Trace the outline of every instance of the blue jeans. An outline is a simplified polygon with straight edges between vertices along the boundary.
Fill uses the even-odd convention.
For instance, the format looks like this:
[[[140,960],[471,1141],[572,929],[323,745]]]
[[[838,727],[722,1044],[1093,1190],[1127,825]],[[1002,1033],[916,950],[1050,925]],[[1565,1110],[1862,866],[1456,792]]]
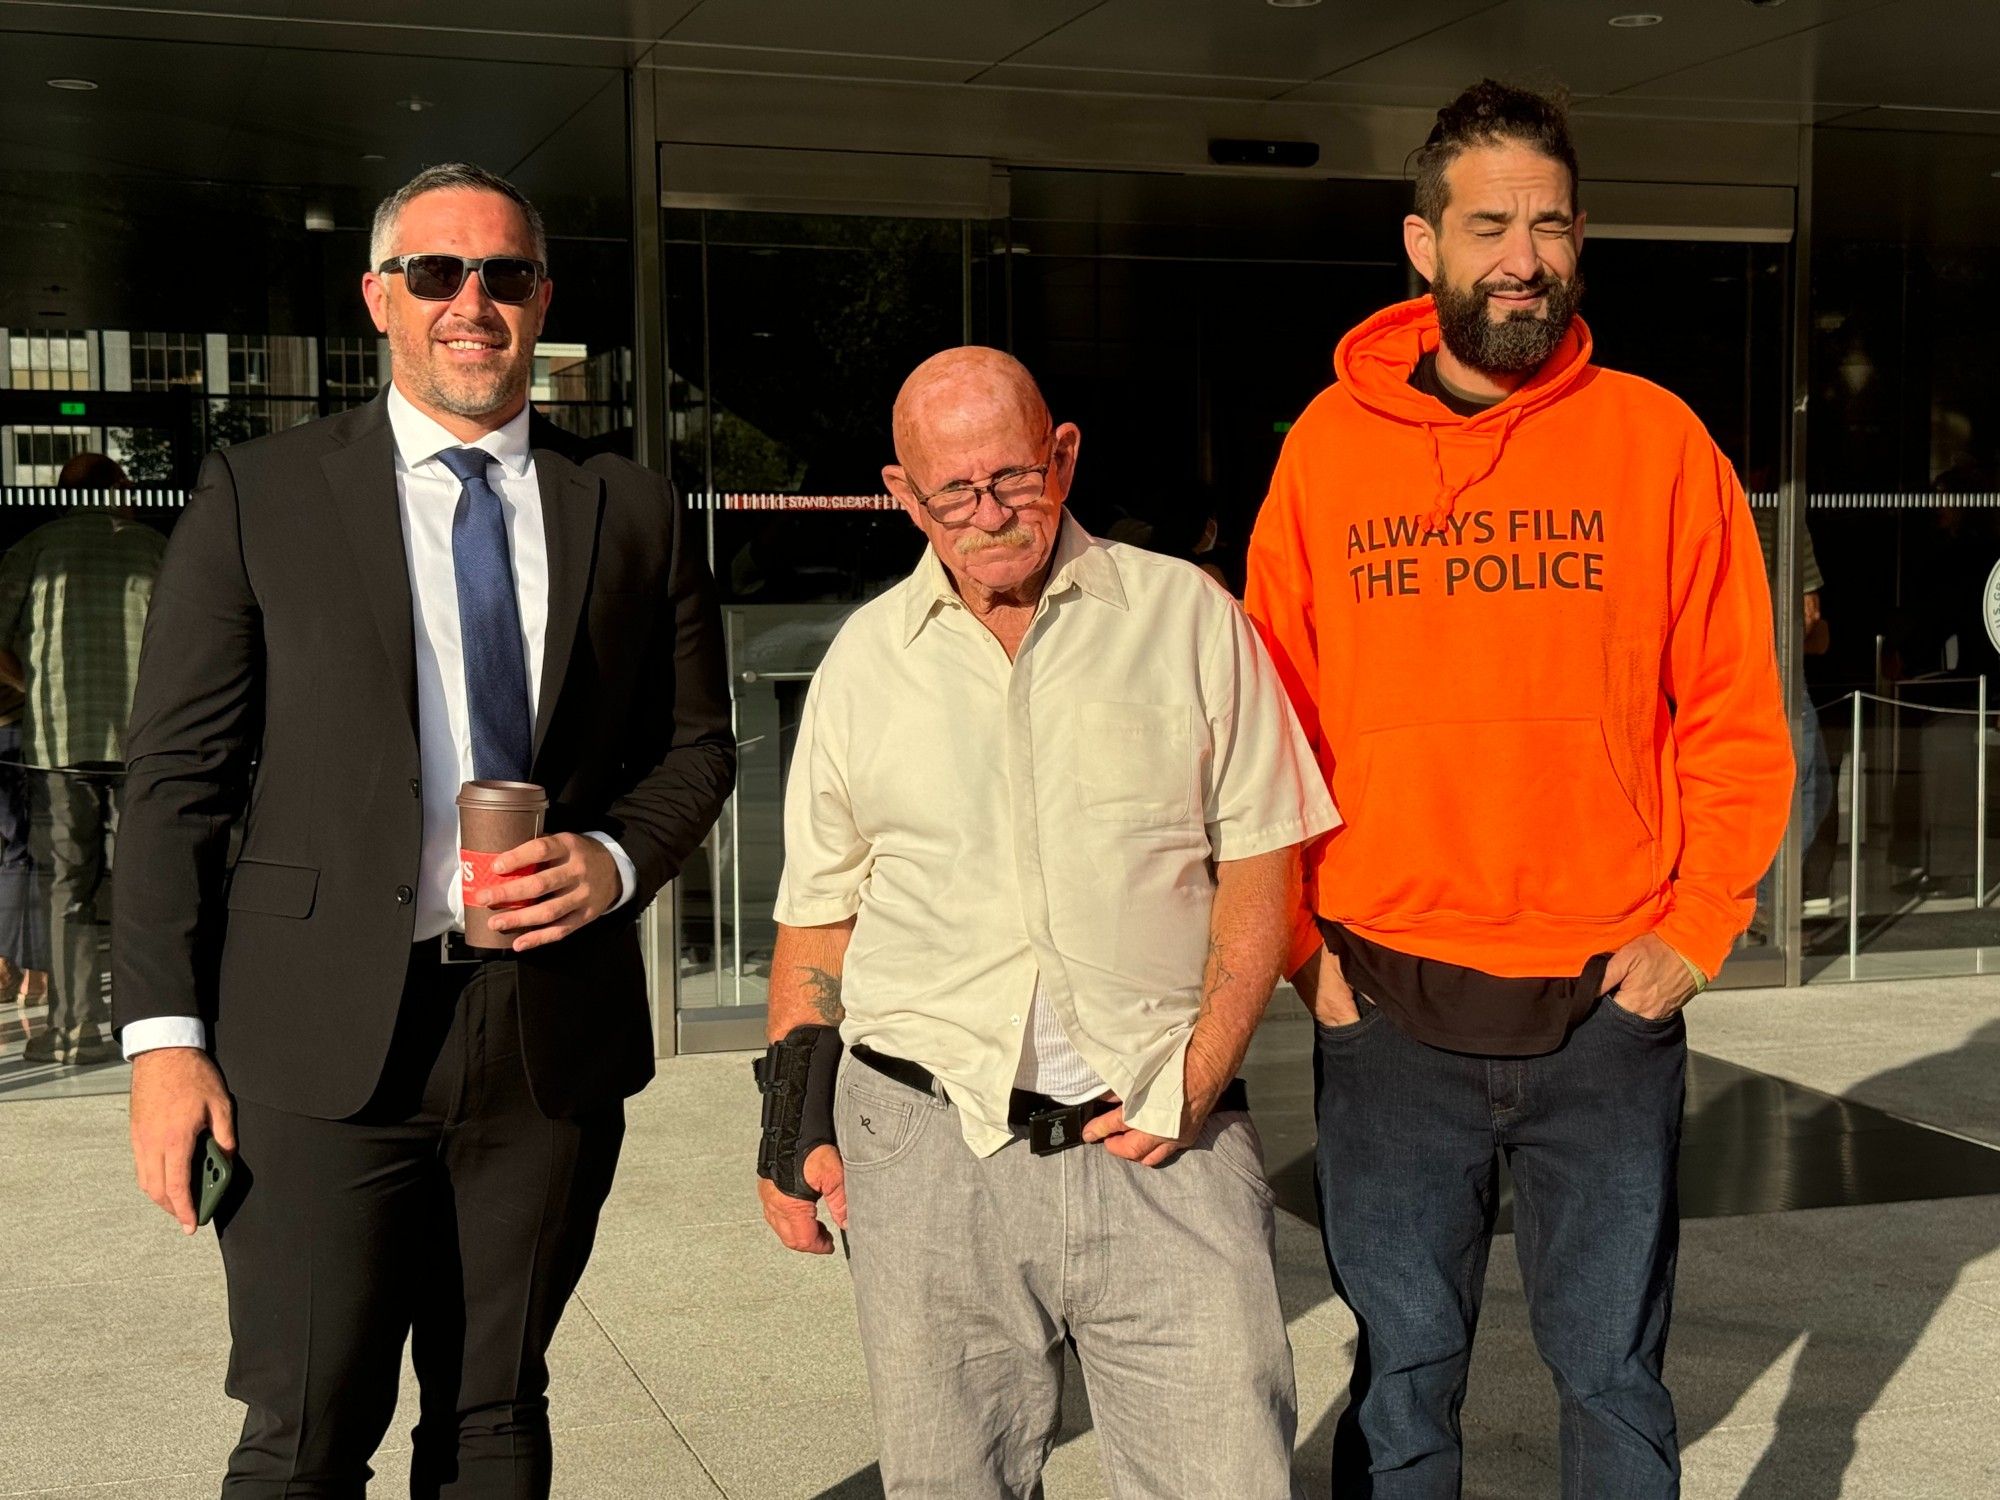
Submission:
[[[1560,1401],[1561,1494],[1568,1500],[1654,1500],[1679,1494],[1679,1458],[1672,1400],[1661,1379],[1678,1244],[1675,1178],[1684,1094],[1685,1022],[1650,1023],[1602,999],[1558,1051],[1533,1058],[1481,1057],[1447,1052],[1413,1041],[1365,999],[1357,1024],[1317,1030],[1318,1185],[1323,1233],[1335,1287],[1360,1325],[1349,1403],[1335,1431],[1332,1490],[1343,1500],[1448,1500],[1461,1494],[1461,1410],[1498,1202],[1498,1160],[1504,1152],[1515,1184],[1515,1236],[1532,1330]]]

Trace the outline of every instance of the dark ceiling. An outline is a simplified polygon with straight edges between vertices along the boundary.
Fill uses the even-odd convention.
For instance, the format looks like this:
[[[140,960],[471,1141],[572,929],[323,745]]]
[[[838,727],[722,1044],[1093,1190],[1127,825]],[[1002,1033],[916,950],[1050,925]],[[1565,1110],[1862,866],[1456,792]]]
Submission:
[[[82,0],[0,0],[0,136],[14,165],[184,175],[190,160],[229,180],[381,184],[416,163],[477,145],[484,160],[577,182],[622,180],[622,165],[594,149],[565,153],[566,122],[635,65],[654,69],[664,89],[686,71],[957,83],[1006,88],[1351,104],[1424,105],[1482,73],[1561,78],[1586,112],[2000,133],[2000,3],[1982,0],[1630,0],[1661,23],[1639,29],[1606,25],[1625,0],[1333,0],[1303,8],[1276,8],[1262,0],[602,0],[240,0],[225,11],[210,0],[154,0],[142,6]],[[57,75],[96,79],[96,93],[57,95],[42,85]]]
[[[2000,241],[2000,0],[1629,0],[1662,20],[1644,28],[1608,26],[1627,0],[1334,0],[1298,9],[1240,0],[546,0],[244,0],[225,9],[208,0],[0,0],[0,221],[20,284],[120,283],[149,270],[131,242],[177,235],[210,184],[229,184],[199,258],[227,269],[232,240],[273,238],[256,220],[281,223],[302,257],[360,258],[359,232],[374,201],[425,162],[471,156],[518,179],[568,238],[616,240],[628,233],[626,91],[633,68],[665,92],[693,76],[741,75],[768,89],[789,77],[944,84],[979,89],[1340,105],[1426,106],[1481,73],[1564,80],[1583,114],[1824,125],[1821,180],[1850,186],[1844,206],[1822,191],[1830,217]],[[299,240],[307,212],[327,214],[350,235]],[[49,78],[88,78],[97,88],[73,93],[48,87]]]

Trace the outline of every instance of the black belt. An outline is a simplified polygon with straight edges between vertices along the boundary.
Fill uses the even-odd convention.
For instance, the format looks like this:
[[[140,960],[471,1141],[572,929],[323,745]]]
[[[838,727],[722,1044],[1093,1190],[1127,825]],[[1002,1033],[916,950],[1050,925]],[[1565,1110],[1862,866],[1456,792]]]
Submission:
[[[450,930],[436,937],[420,940],[413,944],[413,959],[418,965],[455,966],[474,965],[515,959],[519,956],[508,947],[494,948],[476,947],[468,944],[462,931]]]
[[[1093,1099],[1067,1105],[1051,1096],[1017,1088],[1010,1093],[1008,1125],[1029,1135],[1032,1150],[1037,1154],[1051,1154],[1081,1143],[1083,1124],[1115,1107],[1110,1100]],[[917,1063],[881,1054],[863,1043],[849,1049],[853,1057],[881,1074],[917,1091],[943,1096],[934,1073]],[[1211,1113],[1248,1112],[1247,1085],[1237,1077],[1222,1090]]]
[[[942,1095],[934,1075],[920,1064],[881,1054],[865,1044],[855,1044],[849,1050],[852,1057],[884,1075],[916,1091]]]

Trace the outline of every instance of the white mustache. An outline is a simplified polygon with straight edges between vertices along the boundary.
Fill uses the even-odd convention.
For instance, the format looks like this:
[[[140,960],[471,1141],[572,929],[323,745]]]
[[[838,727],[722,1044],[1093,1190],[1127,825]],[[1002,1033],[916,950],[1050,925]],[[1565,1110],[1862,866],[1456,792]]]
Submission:
[[[1000,532],[994,533],[972,531],[959,542],[957,549],[962,557],[998,547],[1018,548],[1032,544],[1033,534],[1019,524],[1011,524]]]

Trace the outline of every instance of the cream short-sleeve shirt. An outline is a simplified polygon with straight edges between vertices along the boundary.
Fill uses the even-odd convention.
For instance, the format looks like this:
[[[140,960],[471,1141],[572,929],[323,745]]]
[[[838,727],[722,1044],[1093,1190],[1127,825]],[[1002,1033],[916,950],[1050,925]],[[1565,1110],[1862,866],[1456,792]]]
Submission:
[[[843,626],[810,687],[791,765],[784,818],[786,861],[774,916],[800,928],[856,919],[843,970],[844,1039],[930,1068],[961,1111],[968,1145],[985,1155],[1009,1142],[1008,1104],[1037,987],[1081,1057],[1123,1100],[1132,1127],[1169,1138],[1179,1133],[1183,1101],[1182,1057],[1199,1007],[1217,864],[1306,843],[1340,822],[1274,667],[1237,603],[1190,564],[1094,538],[1065,516],[1041,604],[1014,661],[963,605],[931,550],[904,582],[860,608]]]

